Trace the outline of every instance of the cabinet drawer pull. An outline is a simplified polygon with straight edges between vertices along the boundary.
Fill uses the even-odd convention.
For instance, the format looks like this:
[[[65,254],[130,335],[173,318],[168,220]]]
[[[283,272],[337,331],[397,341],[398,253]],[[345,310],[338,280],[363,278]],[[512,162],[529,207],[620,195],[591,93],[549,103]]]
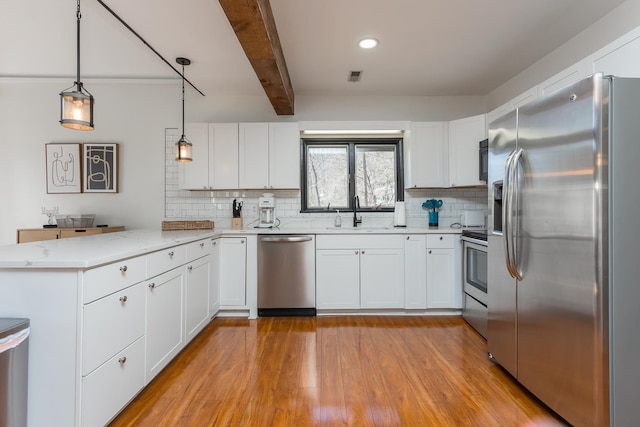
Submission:
[[[356,250],[356,251],[353,252],[357,255],[358,253],[359,255],[359,251]]]
[[[200,245],[201,248],[204,248],[205,243],[203,242],[201,242]]]
[[[125,303],[127,300],[128,299],[126,295],[125,296],[121,296],[119,299],[119,300],[121,303]]]
[[[410,236],[406,236],[406,240],[410,240]]]
[[[430,250],[427,252],[430,254],[432,254],[432,251]]]
[[[361,253],[364,255],[365,253],[364,249]]]
[[[156,285],[154,284],[156,283],[151,283],[147,286],[151,289],[154,289]]]
[[[122,266],[120,267],[120,271],[124,273],[125,272],[126,272],[128,268],[127,267],[125,264],[124,266]]]
[[[126,356],[124,356],[120,358],[119,357],[118,362],[121,364],[119,365],[123,365],[125,364],[127,360]]]
[[[168,254],[169,257],[173,257],[174,256],[174,252],[172,251],[171,250]]]
[[[241,241],[241,244],[244,244],[245,242],[243,238]]]
[[[187,267],[188,271],[192,271],[193,269],[193,267],[194,266],[190,265]]]
[[[442,241],[443,240],[443,236],[439,236],[441,237],[438,239]]]

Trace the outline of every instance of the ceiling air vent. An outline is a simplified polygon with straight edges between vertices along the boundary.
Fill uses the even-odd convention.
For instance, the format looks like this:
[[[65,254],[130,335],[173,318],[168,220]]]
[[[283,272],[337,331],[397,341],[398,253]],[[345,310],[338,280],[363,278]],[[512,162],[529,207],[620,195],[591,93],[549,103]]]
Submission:
[[[350,71],[348,81],[351,82],[359,82],[361,78],[362,72],[363,71]]]

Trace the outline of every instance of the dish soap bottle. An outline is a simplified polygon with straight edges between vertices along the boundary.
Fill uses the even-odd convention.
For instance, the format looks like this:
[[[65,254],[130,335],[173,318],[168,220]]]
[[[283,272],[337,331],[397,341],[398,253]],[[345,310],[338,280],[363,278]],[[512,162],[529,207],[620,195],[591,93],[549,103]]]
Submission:
[[[336,215],[334,221],[334,226],[337,227],[341,227],[342,223],[342,221],[341,217],[339,213],[339,210],[336,210]]]

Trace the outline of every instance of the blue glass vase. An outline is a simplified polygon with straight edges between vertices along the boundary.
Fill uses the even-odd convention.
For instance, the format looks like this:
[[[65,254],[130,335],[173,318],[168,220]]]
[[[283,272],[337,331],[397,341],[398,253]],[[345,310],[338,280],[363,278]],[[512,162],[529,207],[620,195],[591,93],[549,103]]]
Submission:
[[[438,212],[436,211],[430,211],[432,212],[428,212],[429,223],[429,227],[438,227]]]

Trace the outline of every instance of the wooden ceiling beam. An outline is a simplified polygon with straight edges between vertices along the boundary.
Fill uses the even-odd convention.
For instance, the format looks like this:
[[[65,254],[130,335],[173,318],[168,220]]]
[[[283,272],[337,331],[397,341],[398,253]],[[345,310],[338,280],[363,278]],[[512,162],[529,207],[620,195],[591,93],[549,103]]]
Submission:
[[[219,0],[219,1],[244,51],[259,79],[277,115],[294,115],[294,93],[273,16],[269,0]]]

